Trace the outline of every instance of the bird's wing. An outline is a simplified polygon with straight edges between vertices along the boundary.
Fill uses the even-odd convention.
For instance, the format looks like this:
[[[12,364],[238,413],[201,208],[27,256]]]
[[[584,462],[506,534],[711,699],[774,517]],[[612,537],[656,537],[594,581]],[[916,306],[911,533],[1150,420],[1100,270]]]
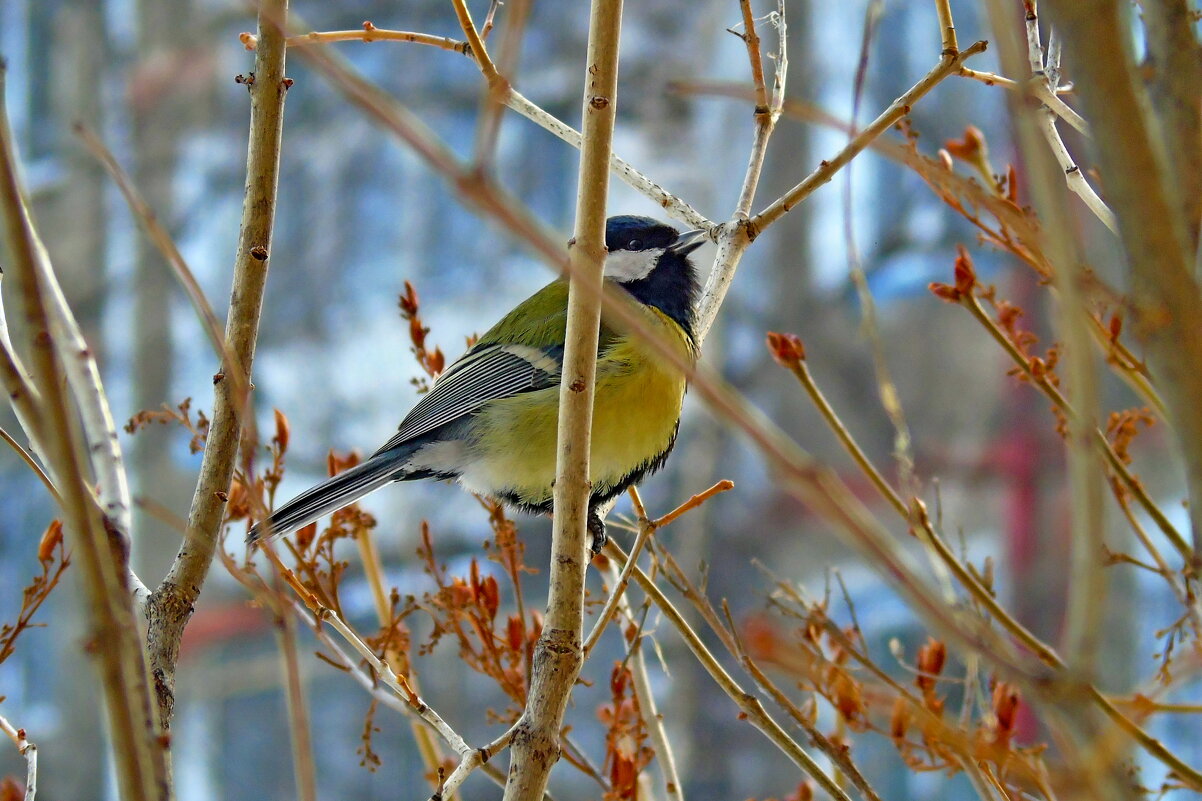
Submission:
[[[477,410],[489,401],[549,387],[558,384],[561,366],[562,346],[551,348],[536,348],[523,345],[508,344],[478,346],[452,365],[435,383],[433,387],[414,407],[402,422],[397,433],[379,451],[385,451]]]
[[[561,279],[549,284],[515,308],[487,332],[473,348],[449,366],[403,420],[398,431],[378,452],[386,451],[477,410],[490,401],[557,385],[560,379],[566,322],[567,284]],[[616,335],[603,324],[599,339],[599,353],[609,346]]]

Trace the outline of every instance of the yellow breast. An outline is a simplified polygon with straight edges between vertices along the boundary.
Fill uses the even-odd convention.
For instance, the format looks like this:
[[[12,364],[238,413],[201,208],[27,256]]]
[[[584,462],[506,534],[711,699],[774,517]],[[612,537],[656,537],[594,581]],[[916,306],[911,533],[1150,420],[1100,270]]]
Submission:
[[[646,343],[632,336],[620,337],[599,356],[593,416],[590,473],[594,494],[604,493],[634,471],[659,457],[670,447],[677,428],[686,382],[684,374]],[[479,434],[471,461],[460,480],[469,488],[489,494],[516,496],[533,507],[550,502],[555,468],[559,387],[553,387],[493,402],[479,412],[474,428]],[[645,306],[645,319],[683,359],[692,362],[695,356],[691,343],[681,329],[659,311]]]

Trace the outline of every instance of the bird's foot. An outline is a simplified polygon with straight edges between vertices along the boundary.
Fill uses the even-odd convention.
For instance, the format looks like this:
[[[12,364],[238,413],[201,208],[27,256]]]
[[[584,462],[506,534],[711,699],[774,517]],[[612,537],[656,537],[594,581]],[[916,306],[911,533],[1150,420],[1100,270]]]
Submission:
[[[587,521],[587,532],[592,535],[591,552],[595,555],[599,555],[604,548],[608,540],[605,523],[595,511],[590,510]]]

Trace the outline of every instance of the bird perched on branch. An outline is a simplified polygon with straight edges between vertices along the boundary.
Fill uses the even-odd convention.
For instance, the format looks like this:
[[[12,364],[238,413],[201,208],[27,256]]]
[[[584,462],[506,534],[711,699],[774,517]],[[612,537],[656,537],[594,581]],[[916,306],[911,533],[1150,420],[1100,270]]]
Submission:
[[[457,480],[469,490],[491,496],[531,513],[552,511],[560,380],[566,333],[568,283],[559,278],[518,305],[443,372],[400,424],[399,431],[367,460],[300,494],[251,529],[247,542],[291,532],[349,504],[390,482],[425,478]],[[589,529],[595,553],[606,543],[602,515],[617,496],[663,465],[676,437],[686,381],[685,374],[642,338],[609,327],[603,318],[598,345],[590,465]],[[697,358],[693,326],[698,283],[689,255],[704,242],[704,230],[684,232],[644,216],[616,216],[607,220],[604,277],[633,297],[646,325],[690,364]]]

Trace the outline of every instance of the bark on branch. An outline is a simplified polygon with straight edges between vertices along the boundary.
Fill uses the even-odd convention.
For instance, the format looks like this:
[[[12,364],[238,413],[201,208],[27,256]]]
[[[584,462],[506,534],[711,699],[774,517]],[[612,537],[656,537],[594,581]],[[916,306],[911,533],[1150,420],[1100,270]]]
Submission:
[[[508,801],[533,801],[543,797],[550,770],[559,757],[559,733],[568,700],[582,664],[583,594],[587,562],[586,524],[591,486],[588,474],[597,344],[600,324],[602,273],[605,255],[606,204],[617,95],[618,50],[622,9],[622,0],[594,0],[591,5],[575,235],[569,256],[572,262],[564,359],[561,383],[550,585],[546,621],[535,651],[528,703],[513,737],[511,765],[504,798]]]
[[[282,134],[283,106],[288,83],[284,76],[285,54],[284,29],[288,0],[265,0],[259,10],[259,39],[253,76],[247,81],[252,103],[244,205],[225,335],[225,353],[236,362],[217,373],[212,421],[182,546],[168,574],[153,593],[148,608],[148,644],[160,718],[165,729],[169,727],[174,704],[174,679],[180,641],[210,566],[225,513],[225,502],[232,480],[248,400],[225,376],[233,369],[241,376],[250,377],[269,260]]]
[[[1092,122],[1099,166],[1106,180],[1107,198],[1115,214],[1131,274],[1134,331],[1148,349],[1149,361],[1158,380],[1186,465],[1195,561],[1202,532],[1202,375],[1196,367],[1202,363],[1202,296],[1193,276],[1193,251],[1188,240],[1196,221],[1185,219],[1182,204],[1176,202],[1177,170],[1187,165],[1173,165],[1168,144],[1157,135],[1157,119],[1150,118],[1127,43],[1128,31],[1116,0],[1058,0],[1050,4],[1082,104],[1083,115]],[[1115,54],[1101,59],[1098,53]]]

